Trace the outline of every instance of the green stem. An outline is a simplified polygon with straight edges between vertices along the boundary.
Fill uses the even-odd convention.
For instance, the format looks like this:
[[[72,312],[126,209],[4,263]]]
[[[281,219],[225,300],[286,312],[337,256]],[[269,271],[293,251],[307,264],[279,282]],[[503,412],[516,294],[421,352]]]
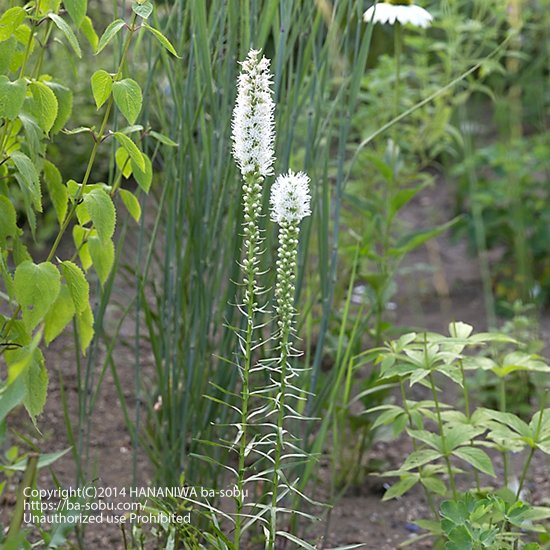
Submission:
[[[465,372],[462,360],[460,360],[459,363],[461,373],[463,390],[463,394],[465,405],[465,411],[466,417],[470,420],[471,416],[469,396],[469,393],[466,380]],[[479,472],[474,467],[474,476],[476,484],[477,491],[479,492],[481,487],[480,482]],[[469,443],[473,447],[474,445],[473,440]]]
[[[444,429],[437,392],[432,373],[429,373],[429,379],[432,393],[435,405],[437,419],[442,445],[444,455],[444,459],[446,464],[449,475],[449,479],[453,496],[456,499],[457,494],[455,481],[451,463],[448,454],[447,444]]]
[[[499,407],[501,412],[506,412],[506,388],[505,377],[499,379]],[[504,448],[502,451],[503,460],[504,476],[504,483],[506,487],[508,486],[509,474],[509,456],[507,451]]]

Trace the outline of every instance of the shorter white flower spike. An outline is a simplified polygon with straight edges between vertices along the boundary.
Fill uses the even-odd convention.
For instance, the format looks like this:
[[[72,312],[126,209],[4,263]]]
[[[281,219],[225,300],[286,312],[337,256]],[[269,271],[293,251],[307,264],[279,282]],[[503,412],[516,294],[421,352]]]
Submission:
[[[311,215],[310,204],[311,198],[309,192],[309,177],[303,172],[294,173],[291,169],[288,173],[278,176],[271,189],[271,195],[270,199],[271,209],[271,220],[279,224],[288,223],[298,223],[305,217]]]
[[[382,24],[388,23],[392,25],[397,22],[404,25],[408,23],[414,26],[425,28],[429,27],[433,19],[432,15],[425,9],[413,4],[407,5],[397,5],[386,2],[380,2],[366,10],[363,17],[365,22],[381,23]]]

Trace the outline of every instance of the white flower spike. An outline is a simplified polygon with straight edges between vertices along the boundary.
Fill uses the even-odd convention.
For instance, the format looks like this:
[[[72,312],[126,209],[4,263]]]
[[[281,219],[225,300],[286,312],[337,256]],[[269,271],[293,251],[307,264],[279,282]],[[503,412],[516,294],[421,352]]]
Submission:
[[[309,192],[309,177],[303,172],[294,173],[291,169],[288,174],[280,175],[276,180],[271,189],[270,203],[271,205],[271,220],[279,224],[290,223],[298,223],[305,217],[311,215],[310,204],[311,198]]]
[[[273,173],[272,166],[275,159],[274,154],[274,144],[275,131],[274,124],[274,110],[275,106],[272,97],[272,76],[269,69],[270,61],[264,57],[260,57],[260,50],[251,50],[248,54],[246,60],[241,63],[242,68],[238,81],[238,92],[232,120],[233,140],[233,154],[244,178],[254,172],[260,176],[265,177]]]
[[[385,2],[380,2],[366,10],[363,17],[365,22],[381,23],[382,24],[388,23],[392,25],[397,22],[404,25],[408,23],[414,26],[425,28],[429,27],[433,19],[432,15],[426,10],[414,4],[412,0],[408,1],[390,1],[386,0]]]

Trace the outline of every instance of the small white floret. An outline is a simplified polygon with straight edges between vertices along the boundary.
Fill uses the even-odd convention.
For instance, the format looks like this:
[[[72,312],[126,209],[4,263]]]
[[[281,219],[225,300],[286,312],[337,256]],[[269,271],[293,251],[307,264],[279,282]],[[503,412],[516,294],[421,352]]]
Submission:
[[[271,195],[270,199],[271,209],[271,219],[280,224],[286,222],[291,222],[298,223],[305,217],[311,214],[310,206],[311,198],[309,192],[309,177],[303,172],[294,173],[291,169],[287,174],[278,176],[271,189]]]

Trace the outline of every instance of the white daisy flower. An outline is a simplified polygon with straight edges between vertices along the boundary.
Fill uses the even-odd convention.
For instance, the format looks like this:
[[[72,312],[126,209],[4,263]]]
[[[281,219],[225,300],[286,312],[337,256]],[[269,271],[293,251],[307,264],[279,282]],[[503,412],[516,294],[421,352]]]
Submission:
[[[272,167],[275,158],[273,145],[275,136],[274,119],[274,110],[275,106],[272,97],[273,93],[271,89],[272,77],[269,69],[270,61],[264,57],[260,58],[260,52],[252,49],[248,54],[246,60],[241,63],[242,68],[238,81],[238,93],[232,121],[233,139],[233,154],[244,178],[251,173],[256,173],[263,177],[273,174]]]
[[[404,25],[408,23],[414,26],[425,28],[429,27],[433,19],[432,15],[426,10],[412,3],[413,2],[398,4],[387,1],[377,4],[371,7],[365,12],[363,17],[365,22],[381,23],[382,24],[388,23],[392,25],[397,22]]]
[[[287,174],[278,176],[271,189],[271,195],[270,199],[271,209],[271,220],[279,224],[288,223],[298,223],[305,217],[311,215],[310,204],[311,198],[309,194],[309,177],[303,172],[294,173],[291,169]]]

